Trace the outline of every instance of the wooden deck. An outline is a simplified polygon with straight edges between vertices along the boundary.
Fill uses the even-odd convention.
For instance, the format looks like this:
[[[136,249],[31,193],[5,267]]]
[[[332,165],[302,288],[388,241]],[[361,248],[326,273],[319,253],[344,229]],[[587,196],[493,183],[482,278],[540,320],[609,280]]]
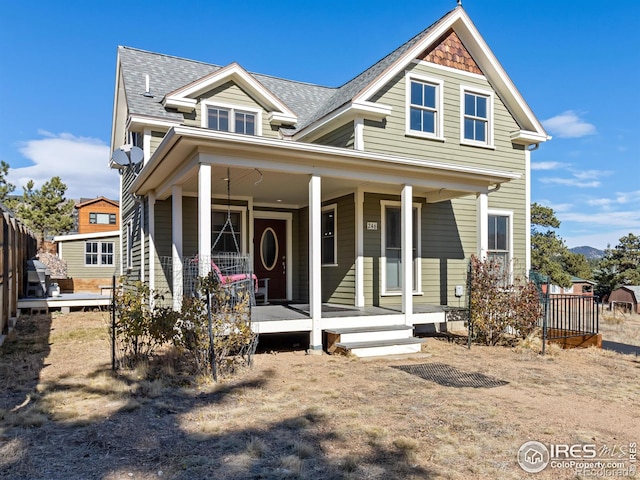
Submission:
[[[18,299],[18,312],[27,313],[47,313],[51,310],[60,310],[63,312],[69,312],[73,309],[98,308],[105,308],[109,306],[111,302],[111,295],[106,295],[87,293],[73,293],[69,294],[62,294],[56,297],[30,297]]]

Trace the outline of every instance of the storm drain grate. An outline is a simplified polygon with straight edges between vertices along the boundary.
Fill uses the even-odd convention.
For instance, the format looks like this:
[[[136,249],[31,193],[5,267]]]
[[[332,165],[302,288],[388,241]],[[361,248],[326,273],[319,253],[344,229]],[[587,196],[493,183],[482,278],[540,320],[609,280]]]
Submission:
[[[431,363],[427,364],[407,365],[394,366],[392,367],[427,380],[432,381],[440,385],[460,388],[464,387],[479,388],[490,388],[502,386],[508,384],[509,382],[497,379],[477,372],[473,373],[468,373],[446,364],[438,363]]]

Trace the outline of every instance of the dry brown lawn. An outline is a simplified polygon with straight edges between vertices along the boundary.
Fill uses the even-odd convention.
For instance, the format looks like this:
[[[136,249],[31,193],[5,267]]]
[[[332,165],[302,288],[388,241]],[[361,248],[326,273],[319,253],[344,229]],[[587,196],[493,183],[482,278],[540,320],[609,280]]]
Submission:
[[[532,439],[548,444],[592,443],[609,446],[640,442],[640,357],[592,349],[561,351],[552,347],[544,358],[527,346],[518,348],[473,346],[470,351],[460,344],[430,338],[421,354],[407,357],[364,359],[324,355],[305,355],[304,351],[257,354],[252,368],[218,384],[186,381],[171,359],[116,376],[111,374],[105,313],[76,313],[20,318],[16,335],[0,349],[0,477],[15,479],[318,479],[444,479],[579,478],[568,469],[548,470],[536,475],[526,474],[515,461],[519,446]],[[469,373],[479,372],[505,384],[491,388],[444,386],[391,367],[437,363]],[[640,339],[640,322],[621,335]],[[622,330],[625,324],[610,322],[602,329]]]

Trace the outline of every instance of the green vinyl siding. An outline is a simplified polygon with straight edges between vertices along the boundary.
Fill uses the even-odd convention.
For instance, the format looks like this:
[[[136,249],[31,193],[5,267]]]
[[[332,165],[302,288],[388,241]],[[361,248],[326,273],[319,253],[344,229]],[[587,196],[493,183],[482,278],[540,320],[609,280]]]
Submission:
[[[273,128],[268,120],[269,111],[267,111],[243,89],[233,82],[227,82],[201,95],[198,99],[198,103],[194,112],[190,114],[185,114],[184,119],[184,125],[202,127],[202,120],[201,101],[205,100],[214,103],[218,102],[226,105],[237,106],[240,111],[244,107],[248,107],[252,109],[258,109],[262,111],[262,137],[279,138],[277,128]]]
[[[425,139],[405,135],[406,126],[405,115],[405,71],[398,75],[372,100],[392,107],[392,111],[385,122],[365,122],[364,135],[364,144],[366,150],[403,156],[426,159],[473,167],[495,168],[507,171],[523,172],[524,166],[524,154],[522,147],[513,145],[510,140],[510,133],[520,129],[498,96],[493,95],[494,149],[460,145],[460,116],[461,86],[476,88],[492,91],[490,84],[484,78],[431,67],[421,64],[413,64],[407,68],[412,72],[443,80],[443,97],[444,141]]]
[[[510,134],[520,129],[498,95],[493,96],[493,149],[460,144],[460,116],[461,86],[491,91],[491,86],[484,78],[421,64],[411,64],[407,70],[443,81],[443,141],[415,137],[406,135],[405,71],[398,75],[372,100],[392,107],[392,112],[385,122],[365,121],[364,142],[365,150],[480,168],[488,168],[521,174],[519,179],[503,184],[499,190],[491,192],[488,197],[488,208],[513,212],[513,241],[514,273],[524,273],[527,231],[525,225],[527,184],[524,146],[511,144]],[[477,253],[477,203],[475,195],[469,195],[447,202],[423,205],[422,220],[422,296],[414,297],[414,302],[421,302],[456,305],[460,300],[453,295],[455,285],[465,285],[467,264],[471,255]],[[376,271],[379,267],[380,239],[365,231],[365,297],[367,302],[376,301],[380,280]],[[365,221],[380,216],[378,202],[365,202]],[[380,303],[399,300],[382,297]],[[368,264],[376,267],[370,275]]]
[[[152,156],[162,141],[166,133],[167,132],[151,131],[150,140],[150,153]]]
[[[122,185],[122,202],[121,206],[122,216],[121,221],[122,243],[122,254],[121,261],[124,275],[131,281],[135,281],[140,280],[141,267],[142,263],[142,248],[143,234],[141,213],[141,205],[135,201],[132,195],[126,193],[135,179],[143,165],[139,164],[132,168],[127,168],[123,170]],[[131,268],[127,268],[129,261],[129,252],[127,247],[131,241]],[[129,225],[132,224],[132,238],[129,238]]]
[[[353,149],[354,147],[354,126],[353,122],[349,122],[314,141],[314,143],[329,146],[348,148]]]
[[[337,265],[322,265],[322,301],[346,305],[354,305],[355,301],[355,207],[353,195],[347,195],[339,198],[323,201],[323,207],[336,204],[337,226],[336,230],[337,238]],[[299,210],[298,214],[294,216],[294,246],[298,246],[294,252],[295,263],[294,274],[294,299],[303,302],[308,302],[309,276],[309,211],[306,207]]]
[[[155,234],[154,239],[156,251],[154,283],[156,292],[168,292],[171,288],[172,271],[170,265],[167,260],[172,256],[172,209],[171,198],[168,199],[161,201],[156,201],[154,208],[155,224]]]
[[[353,195],[347,195],[334,200],[323,201],[323,206],[335,204],[337,221],[336,232],[337,238],[336,265],[322,267],[322,301],[339,304],[350,305],[355,305],[355,204]]]
[[[298,254],[296,258],[296,266],[294,270],[298,273],[294,278],[293,297],[301,302],[309,302],[309,211],[306,207],[299,210],[296,216],[297,222],[294,223],[294,237],[297,237],[297,246]]]
[[[421,284],[419,289],[423,294],[412,297],[415,304],[431,304],[456,305],[453,294],[455,285],[465,285],[468,259],[476,250],[476,207],[475,196],[471,195],[456,200],[437,203],[424,203],[424,198],[414,197],[413,202],[421,204],[420,213],[420,258]],[[401,201],[399,196],[365,193],[364,222],[377,222],[379,230],[364,230],[364,284],[365,304],[370,305],[388,306],[401,304],[401,297],[397,295],[382,295],[382,212],[381,201]]]

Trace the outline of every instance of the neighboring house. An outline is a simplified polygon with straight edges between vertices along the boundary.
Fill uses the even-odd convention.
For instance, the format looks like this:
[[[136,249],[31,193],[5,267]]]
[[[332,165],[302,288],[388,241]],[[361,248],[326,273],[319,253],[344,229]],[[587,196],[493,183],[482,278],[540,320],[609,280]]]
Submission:
[[[120,229],[119,202],[102,197],[98,197],[93,199],[82,199],[75,206],[77,213],[77,233],[81,234],[101,232],[112,232]]]
[[[511,268],[517,264],[523,274],[530,267],[530,154],[549,137],[461,6],[455,9],[338,89],[248,72],[237,63],[220,66],[124,47],[118,48],[111,151],[139,146],[145,155],[140,164],[122,169],[122,267],[129,275],[148,282],[153,289],[169,289],[176,309],[180,306],[183,285],[180,270],[184,257],[208,258],[212,250],[233,249],[233,239],[215,243],[227,214],[227,178],[230,183],[230,210],[240,250],[252,258],[258,278],[270,277],[269,299],[309,304],[309,318],[299,322],[270,323],[275,331],[309,330],[311,348],[321,348],[323,330],[359,325],[414,324],[445,321],[444,307],[463,305],[468,263],[472,254],[498,258]],[[326,315],[322,303],[338,304],[349,310],[385,312],[382,316]]]
[[[113,275],[120,275],[119,255],[120,249],[120,230],[115,231],[65,235],[53,237],[58,249],[58,256],[66,262],[68,279],[59,282],[63,292],[83,293],[106,293],[111,286]]]
[[[612,291],[608,299],[611,310],[617,307],[621,307],[632,312],[640,313],[640,286],[632,286],[622,286]]]
[[[591,280],[587,280],[572,276],[571,279],[571,286],[567,287],[563,287],[553,284],[549,285],[549,295],[569,295],[590,296],[594,295],[593,288],[597,283]],[[546,293],[547,284],[543,284],[542,289],[543,293]]]

